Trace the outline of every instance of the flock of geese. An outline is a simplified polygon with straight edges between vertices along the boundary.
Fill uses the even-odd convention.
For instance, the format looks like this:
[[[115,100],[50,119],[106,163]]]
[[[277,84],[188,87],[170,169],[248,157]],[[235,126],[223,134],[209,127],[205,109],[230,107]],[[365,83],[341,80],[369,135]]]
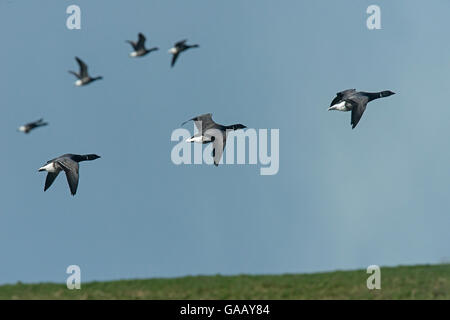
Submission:
[[[236,124],[226,126],[217,123],[212,120],[212,113],[197,116],[182,123],[182,126],[189,121],[194,121],[199,132],[185,141],[205,144],[212,143],[213,147],[212,155],[214,159],[214,165],[218,167],[226,143],[227,133],[234,130],[245,129],[246,125]],[[73,196],[76,194],[79,180],[79,163],[83,161],[91,161],[101,157],[95,154],[78,155],[76,154],[65,154],[48,161],[45,165],[38,169],[38,171],[46,171],[47,175],[44,187],[44,192],[50,187],[60,172],[64,170],[70,190]],[[370,92],[356,91],[356,89],[348,89],[337,93],[335,98],[332,101],[328,110],[334,110],[347,112],[351,110],[351,125],[353,129],[357,126],[366,108],[368,102],[395,94],[394,92],[388,90],[379,92]],[[102,80],[102,76],[91,77],[88,72],[88,67],[86,63],[76,56],[75,59],[79,66],[79,72],[68,71],[77,78],[75,86],[84,86],[98,80]],[[130,53],[130,58],[142,57],[152,52],[159,50],[158,46],[147,49],[145,45],[146,37],[141,33],[139,33],[137,42],[126,40],[132,46],[134,51]],[[198,48],[199,44],[188,45],[186,39],[175,43],[174,47],[168,51],[172,54],[171,67],[175,65],[180,53],[192,48]],[[42,119],[19,126],[18,131],[28,134],[34,129],[49,125]]]

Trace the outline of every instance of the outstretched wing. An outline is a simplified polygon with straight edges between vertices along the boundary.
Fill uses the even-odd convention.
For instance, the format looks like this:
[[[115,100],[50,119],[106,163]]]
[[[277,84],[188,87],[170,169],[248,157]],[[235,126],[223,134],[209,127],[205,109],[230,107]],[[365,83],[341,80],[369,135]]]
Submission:
[[[173,54],[171,63],[171,67],[173,67],[179,55],[179,52],[177,52]]]
[[[224,150],[226,143],[226,134],[222,134],[222,139],[215,139],[213,142],[213,148],[212,155],[214,159],[214,165],[217,166],[218,166]]]
[[[77,73],[73,71],[67,71],[77,77],[79,79],[81,79],[80,75]]]
[[[145,43],[146,39],[145,36],[141,33],[139,33],[138,36],[137,48],[139,49],[144,48]]]
[[[59,170],[58,172],[48,172],[46,179],[44,188],[44,192],[50,187],[58,175],[59,174]]]
[[[86,64],[79,58],[77,57],[75,57],[76,60],[79,65],[80,69],[80,70],[79,74],[81,78],[84,78],[88,76],[88,68]]]
[[[345,100],[352,105],[352,109],[351,120],[352,129],[354,129],[359,122],[366,108],[368,101],[368,97],[364,97],[360,96],[362,97],[353,97],[349,99]]]
[[[68,158],[64,158],[57,161],[57,163],[62,167],[66,174],[66,176],[70,189],[72,195],[75,195],[77,190],[79,178],[79,167],[78,163]]]
[[[212,119],[212,114],[210,113],[206,114],[203,114],[188,120],[182,123],[182,126],[186,123],[192,120],[195,124],[198,130],[203,133],[204,132],[208,129],[212,127],[216,124]]]
[[[130,44],[136,52],[137,49],[137,45],[134,41],[128,40],[125,41]]]

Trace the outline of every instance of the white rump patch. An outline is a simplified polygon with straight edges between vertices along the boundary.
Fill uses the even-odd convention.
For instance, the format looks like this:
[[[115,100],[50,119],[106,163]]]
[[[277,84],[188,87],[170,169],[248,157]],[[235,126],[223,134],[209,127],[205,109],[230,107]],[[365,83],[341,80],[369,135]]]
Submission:
[[[44,170],[48,172],[52,172],[53,173],[59,171],[54,167],[53,163],[50,163],[38,169],[40,170]]]
[[[330,107],[328,110],[333,110],[344,111],[348,111],[351,109],[348,109],[345,105],[346,103],[347,102],[343,101]]]
[[[186,139],[185,141],[188,142],[193,142],[202,143],[204,141],[204,137],[202,136],[194,136],[194,137]]]

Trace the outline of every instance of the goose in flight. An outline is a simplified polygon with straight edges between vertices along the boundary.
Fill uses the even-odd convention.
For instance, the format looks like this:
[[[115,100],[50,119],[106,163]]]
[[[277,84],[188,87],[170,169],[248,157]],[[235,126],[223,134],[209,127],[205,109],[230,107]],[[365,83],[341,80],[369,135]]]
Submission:
[[[198,48],[199,46],[198,44],[190,45],[186,45],[187,39],[186,39],[175,43],[174,47],[169,50],[169,54],[170,53],[173,55],[171,63],[171,67],[173,67],[180,53],[191,48]]]
[[[131,58],[132,57],[141,57],[153,51],[159,50],[159,48],[158,47],[154,47],[149,49],[146,49],[145,44],[146,39],[144,35],[141,33],[138,34],[138,41],[136,42],[128,40],[125,41],[130,44],[133,47],[134,51],[130,53]]]
[[[226,144],[227,133],[231,130],[243,129],[247,127],[241,124],[235,124],[227,126],[222,125],[215,123],[212,119],[212,114],[208,113],[193,118],[183,122],[181,126],[190,121],[194,121],[195,125],[199,132],[190,138],[185,141],[188,142],[195,142],[204,144],[212,142],[213,144],[213,150],[212,155],[214,159],[214,165],[218,166],[224,149]]]
[[[39,120],[32,122],[26,124],[19,127],[18,130],[18,131],[23,132],[27,134],[32,130],[37,128],[40,127],[48,125],[49,124],[42,119],[39,119]]]
[[[348,111],[352,111],[351,117],[351,121],[352,129],[354,129],[360,120],[366,108],[368,102],[377,99],[390,96],[396,93],[388,90],[379,92],[358,92],[354,89],[349,89],[337,93],[335,98],[332,101],[328,110]]]
[[[48,161],[47,164],[38,169],[38,171],[48,171],[47,177],[45,183],[44,191],[46,191],[52,184],[58,175],[60,171],[64,170],[70,189],[71,193],[73,196],[76,194],[78,185],[79,177],[79,162],[86,161],[94,160],[100,158],[100,156],[93,154],[82,155],[70,154],[64,154],[64,155]]]
[[[89,76],[88,72],[88,68],[86,64],[79,58],[75,57],[76,60],[79,65],[79,69],[80,69],[79,73],[77,73],[73,71],[69,71],[69,73],[70,73],[77,77],[78,79],[75,83],[76,86],[81,86],[86,85],[94,81],[99,80],[104,78],[102,76],[94,77]]]

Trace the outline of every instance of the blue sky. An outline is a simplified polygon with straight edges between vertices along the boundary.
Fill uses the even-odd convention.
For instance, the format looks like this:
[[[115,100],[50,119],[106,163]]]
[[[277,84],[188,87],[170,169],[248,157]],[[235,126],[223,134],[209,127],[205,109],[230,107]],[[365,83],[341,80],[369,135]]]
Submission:
[[[0,51],[0,105],[3,111],[0,120],[1,167],[0,192],[0,283],[56,281],[65,283],[67,266],[74,264],[81,266],[82,281],[206,274],[291,273],[361,268],[374,264],[389,265],[443,262],[450,258],[449,208],[450,152],[448,145],[450,110],[448,102],[450,59],[448,1],[250,1],[48,1],[0,0],[0,32],[4,49]],[[259,166],[249,165],[174,165],[170,159],[172,131],[188,118],[211,111],[216,121],[223,124],[242,123],[251,128],[280,129],[280,171],[275,176],[260,176]],[[46,193],[42,192],[46,175],[36,170],[50,158],[67,153],[97,153],[103,158],[81,164],[78,194],[72,198],[63,174]],[[350,114],[326,111],[336,92],[349,88],[367,91],[393,90],[397,95],[371,102],[356,129],[351,131]],[[87,61],[91,75],[102,75],[105,79],[81,88],[74,87],[75,78],[66,71],[77,69],[74,55]],[[132,48],[123,41],[136,39],[139,31],[147,36],[148,45],[160,46],[160,51],[138,60],[127,57]],[[201,47],[182,54],[172,70],[168,50],[175,41],[187,38]],[[66,29],[66,7],[72,4],[81,6],[82,30]],[[366,8],[373,3],[381,7],[382,30],[368,30]],[[26,135],[16,132],[18,125],[44,117],[51,125]]]

